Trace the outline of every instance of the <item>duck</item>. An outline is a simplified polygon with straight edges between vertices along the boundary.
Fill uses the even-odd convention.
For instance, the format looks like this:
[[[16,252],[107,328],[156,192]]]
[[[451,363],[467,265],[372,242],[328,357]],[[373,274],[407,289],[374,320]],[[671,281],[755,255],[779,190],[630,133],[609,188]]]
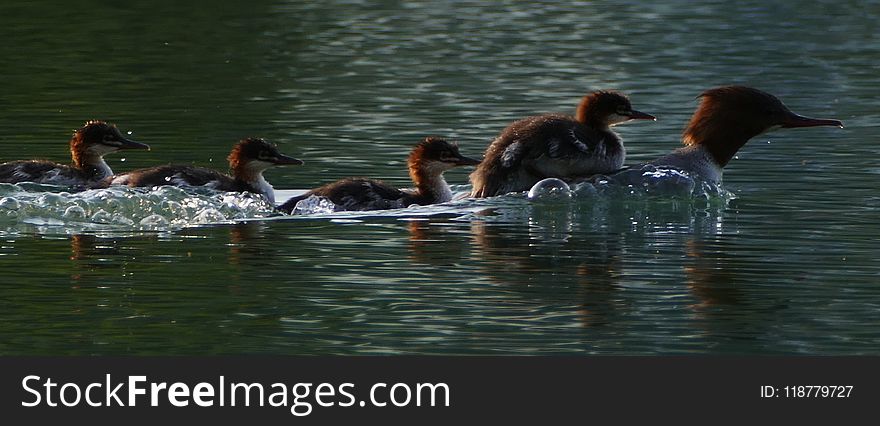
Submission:
[[[347,178],[313,189],[302,195],[291,198],[278,208],[281,212],[292,213],[298,202],[313,196],[325,197],[335,204],[337,210],[350,211],[359,211],[382,210],[407,207],[411,205],[428,205],[447,202],[453,199],[453,194],[443,175],[445,171],[455,167],[478,165],[480,161],[462,155],[457,144],[452,143],[438,137],[427,137],[415,146],[408,158],[408,170],[415,187],[414,189],[399,189],[378,180],[362,178]]]
[[[472,186],[471,197],[481,198],[528,190],[536,183],[546,178],[566,179],[613,172],[622,169],[626,154],[622,140],[611,128],[616,125],[635,120],[657,120],[654,116],[633,109],[628,97],[616,91],[602,90],[587,94],[581,99],[574,116],[559,114],[545,114],[528,117],[514,122],[508,126],[488,146],[482,162],[470,175]]]
[[[677,149],[648,163],[653,166],[673,168],[708,182],[721,183],[723,169],[743,146],[752,138],[761,134],[782,128],[795,128],[825,126],[845,127],[841,121],[834,119],[819,119],[802,116],[793,112],[775,96],[761,90],[744,86],[723,86],[706,90],[699,96],[700,102],[682,136],[683,147]]]
[[[303,161],[281,153],[275,145],[261,138],[244,138],[234,146],[227,158],[232,174],[228,175],[215,170],[196,166],[171,164],[136,170],[126,173],[114,176],[109,180],[111,185],[123,185],[131,187],[152,187],[165,185],[183,187],[205,187],[220,191],[231,192],[248,192],[264,196],[271,205],[275,203],[274,188],[264,179],[263,172],[270,167],[277,165],[303,165]]]
[[[101,181],[114,174],[103,157],[108,154],[121,150],[150,149],[149,145],[131,140],[123,136],[115,125],[99,120],[90,120],[74,132],[69,142],[72,164],[68,165],[45,160],[18,160],[0,164],[0,182],[13,184],[27,182],[73,187],[92,188],[103,186]]]

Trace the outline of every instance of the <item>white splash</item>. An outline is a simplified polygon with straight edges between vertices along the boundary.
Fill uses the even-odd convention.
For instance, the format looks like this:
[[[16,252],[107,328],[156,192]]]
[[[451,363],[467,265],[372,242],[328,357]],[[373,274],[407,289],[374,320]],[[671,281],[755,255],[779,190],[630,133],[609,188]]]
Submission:
[[[337,211],[337,206],[329,199],[325,197],[315,196],[314,195],[299,201],[291,212],[292,215],[328,214]]]
[[[78,193],[56,192],[60,188],[48,185],[20,185],[0,184],[0,232],[13,232],[26,230],[25,224],[39,224],[43,226],[56,226],[59,233],[67,233],[93,230],[122,231],[171,231],[197,225],[227,223],[238,220],[273,216],[276,212],[263,196],[247,193],[225,193],[204,189],[189,190],[173,187],[161,187],[156,189],[120,187],[84,191]]]

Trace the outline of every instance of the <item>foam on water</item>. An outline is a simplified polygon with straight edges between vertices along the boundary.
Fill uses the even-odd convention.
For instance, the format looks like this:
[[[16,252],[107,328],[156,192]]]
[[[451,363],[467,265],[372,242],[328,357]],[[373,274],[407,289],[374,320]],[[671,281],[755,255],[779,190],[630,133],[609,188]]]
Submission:
[[[539,182],[527,192],[489,198],[484,201],[489,208],[461,218],[467,221],[521,225],[527,224],[531,238],[548,242],[564,242],[576,233],[575,229],[601,233],[611,229],[631,228],[635,231],[648,230],[654,232],[718,234],[724,231],[723,222],[724,212],[728,210],[736,197],[718,185],[700,180],[678,170],[649,167],[631,169],[608,176],[603,175],[569,184],[557,179],[546,179]]]
[[[35,232],[42,234],[66,234],[86,232],[160,232],[173,231],[188,227],[258,220],[290,220],[305,219],[360,220],[371,218],[398,218],[447,217],[465,220],[489,211],[520,210],[531,204],[540,209],[582,209],[618,200],[661,203],[665,199],[696,205],[715,204],[723,208],[734,196],[719,185],[703,182],[677,170],[646,166],[638,169],[631,169],[608,176],[598,176],[570,185],[561,180],[552,178],[540,181],[526,194],[521,193],[483,199],[468,199],[469,185],[459,185],[452,187],[456,197],[448,203],[426,206],[411,206],[399,209],[363,212],[341,212],[330,200],[322,197],[310,197],[297,204],[292,215],[281,215],[260,196],[247,193],[222,193],[208,189],[179,188],[168,186],[150,189],[142,188],[114,187],[73,193],[61,191],[59,187],[34,184],[0,184],[0,233]],[[282,199],[305,192],[298,190],[279,190]]]
[[[260,196],[247,193],[227,193],[198,189],[183,189],[169,186],[152,189],[120,187],[91,190],[74,193],[59,191],[59,187],[0,184],[0,232],[14,232],[37,228],[39,233],[73,233],[87,231],[172,231],[190,226],[231,222],[241,219],[263,217],[275,214],[274,209]]]
[[[298,202],[291,212],[292,215],[326,214],[335,212],[339,210],[337,206],[328,198],[313,195]]]
[[[358,221],[373,218],[379,219],[384,218],[405,219],[435,217],[448,217],[453,218],[465,216],[484,209],[493,202],[486,200],[475,200],[466,198],[469,191],[454,190],[454,200],[446,203],[424,206],[414,205],[396,209],[364,211],[346,211],[342,210],[328,199],[324,197],[311,196],[298,202],[291,215],[278,215],[267,218],[261,218],[256,220],[300,220],[327,219],[335,221]]]
[[[651,197],[685,199],[696,199],[707,200],[711,198],[726,200],[734,198],[733,194],[725,189],[719,184],[708,182],[673,168],[659,167],[652,165],[645,165],[641,167],[629,169],[610,175],[599,175],[572,185],[575,196],[581,196],[592,197],[598,195],[606,197]]]

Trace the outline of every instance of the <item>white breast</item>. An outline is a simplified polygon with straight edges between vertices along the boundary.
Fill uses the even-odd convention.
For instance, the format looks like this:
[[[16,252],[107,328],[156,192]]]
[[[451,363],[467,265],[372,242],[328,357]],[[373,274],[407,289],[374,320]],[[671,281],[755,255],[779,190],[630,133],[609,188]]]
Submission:
[[[259,191],[266,196],[269,202],[274,205],[275,202],[274,189],[265,179],[261,173],[258,178],[255,182],[252,182],[252,185],[256,187]]]

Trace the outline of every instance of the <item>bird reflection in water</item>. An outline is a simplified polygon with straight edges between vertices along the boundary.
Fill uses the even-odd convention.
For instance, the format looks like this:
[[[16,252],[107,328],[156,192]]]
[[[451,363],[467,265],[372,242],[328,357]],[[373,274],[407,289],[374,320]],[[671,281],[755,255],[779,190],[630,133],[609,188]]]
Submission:
[[[237,223],[229,228],[229,244],[228,242],[229,254],[228,263],[231,265],[240,266],[243,260],[248,262],[253,259],[249,256],[253,254],[255,258],[259,258],[259,255],[262,251],[259,245],[249,244],[253,241],[259,240],[266,230],[266,226],[258,223]]]
[[[569,233],[571,222],[567,225],[560,221],[542,221],[533,216],[527,234],[514,226],[503,226],[477,221],[471,224],[474,246],[473,256],[482,259],[484,274],[498,284],[503,284],[543,303],[568,303],[577,300],[576,312],[582,327],[606,326],[623,307],[616,295],[622,275],[620,236],[606,234]]]
[[[695,315],[696,325],[709,340],[721,346],[729,346],[728,351],[742,350],[741,342],[765,338],[772,333],[774,328],[785,322],[781,317],[788,306],[785,294],[778,289],[770,289],[754,285],[755,277],[743,272],[756,269],[749,264],[754,260],[738,252],[734,237],[722,235],[708,236],[695,236],[684,243],[685,261],[684,270],[687,286],[696,301],[689,307]]]
[[[736,284],[737,278],[736,269],[731,267],[732,259],[721,257],[716,253],[707,252],[707,247],[712,243],[694,238],[685,242],[684,247],[687,260],[683,269],[685,273],[688,287],[697,301],[690,307],[697,312],[704,312],[716,306],[735,306],[743,303],[743,297],[742,290],[738,288]]]
[[[71,236],[70,240],[71,254],[69,258],[73,263],[70,276],[74,288],[79,288],[84,277],[89,272],[101,269],[124,268],[124,264],[108,261],[122,254],[115,239],[111,239],[101,238],[92,234],[76,234]]]
[[[566,208],[558,211],[535,209],[525,219],[527,227],[508,222],[498,222],[476,219],[464,227],[459,223],[446,226],[442,222],[420,221],[410,222],[410,257],[417,262],[439,266],[466,263],[476,265],[479,275],[532,302],[543,305],[569,304],[573,299],[578,301],[572,312],[583,327],[601,326],[608,323],[621,307],[621,301],[615,295],[622,274],[620,236],[608,234],[575,232],[574,224],[578,223],[575,210]]]

